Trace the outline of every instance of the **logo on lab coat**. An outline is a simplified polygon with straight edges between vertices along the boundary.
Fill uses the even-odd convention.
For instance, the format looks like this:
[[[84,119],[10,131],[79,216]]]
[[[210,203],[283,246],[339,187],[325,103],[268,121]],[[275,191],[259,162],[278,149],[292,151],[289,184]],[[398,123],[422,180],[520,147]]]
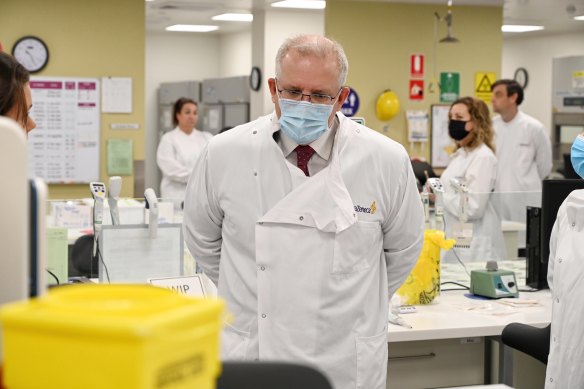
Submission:
[[[377,210],[376,203],[374,200],[369,207],[364,207],[359,205],[355,205],[353,209],[357,212],[371,214],[375,214],[376,210]]]

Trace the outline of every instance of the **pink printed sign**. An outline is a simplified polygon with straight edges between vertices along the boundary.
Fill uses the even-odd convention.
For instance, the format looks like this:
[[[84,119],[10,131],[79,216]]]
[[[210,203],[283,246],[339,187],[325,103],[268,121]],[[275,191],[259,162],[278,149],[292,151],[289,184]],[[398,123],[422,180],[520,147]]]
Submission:
[[[62,89],[63,87],[63,83],[58,81],[30,81],[30,88],[33,89]]]
[[[96,83],[90,82],[78,82],[78,86],[79,90],[95,90],[96,88]]]

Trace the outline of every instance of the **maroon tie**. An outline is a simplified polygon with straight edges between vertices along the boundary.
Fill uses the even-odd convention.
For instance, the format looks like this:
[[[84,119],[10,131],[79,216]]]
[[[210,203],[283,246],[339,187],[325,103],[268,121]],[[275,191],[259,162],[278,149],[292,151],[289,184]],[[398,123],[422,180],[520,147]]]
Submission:
[[[308,162],[312,156],[316,152],[313,148],[308,145],[298,145],[295,150],[297,154],[297,166],[303,171],[306,176],[309,176],[308,166]]]

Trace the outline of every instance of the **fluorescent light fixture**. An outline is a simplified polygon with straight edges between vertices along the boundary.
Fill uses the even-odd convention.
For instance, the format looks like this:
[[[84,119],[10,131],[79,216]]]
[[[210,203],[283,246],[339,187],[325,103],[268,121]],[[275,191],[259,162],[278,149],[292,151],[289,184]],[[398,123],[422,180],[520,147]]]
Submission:
[[[584,15],[579,15],[581,16],[575,16],[574,18],[575,20],[584,21]]]
[[[191,25],[181,24],[177,24],[175,25],[169,26],[165,28],[165,30],[170,31],[193,32],[208,32],[218,30],[219,28],[218,26],[208,25]]]
[[[312,9],[324,9],[326,6],[326,1],[322,0],[283,0],[285,1],[280,1],[272,3],[271,4],[272,7],[287,8]]]
[[[502,25],[501,30],[503,32],[507,32],[518,33],[534,31],[543,30],[544,28],[543,26],[529,25]]]
[[[225,21],[233,21],[248,22],[252,22],[253,20],[253,15],[248,13],[225,13],[223,14],[217,15],[212,17],[212,20]]]

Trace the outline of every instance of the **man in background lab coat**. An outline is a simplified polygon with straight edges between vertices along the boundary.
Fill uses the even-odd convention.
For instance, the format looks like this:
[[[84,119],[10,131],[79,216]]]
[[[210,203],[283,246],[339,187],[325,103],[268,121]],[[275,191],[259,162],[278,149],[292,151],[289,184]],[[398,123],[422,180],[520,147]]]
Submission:
[[[498,164],[496,187],[496,192],[541,192],[542,181],[552,170],[552,152],[549,136],[541,122],[519,110],[518,106],[522,103],[524,95],[523,89],[515,80],[502,79],[495,82],[492,86],[492,103],[494,112],[500,114],[493,119],[493,124],[496,134],[496,153]],[[514,194],[502,196],[502,219],[526,222],[525,195]]]
[[[341,46],[322,36],[302,35],[285,41],[276,57],[276,77],[268,80],[275,112],[214,137],[199,159],[189,180],[185,201],[184,228],[187,245],[202,269],[218,287],[218,294],[225,299],[234,320],[222,333],[222,354],[224,359],[265,360],[282,360],[313,364],[323,370],[337,389],[385,389],[387,368],[387,323],[389,298],[402,283],[415,264],[423,242],[423,211],[409,157],[403,147],[390,139],[343,116],[339,111],[350,90],[344,86],[349,65]]]

